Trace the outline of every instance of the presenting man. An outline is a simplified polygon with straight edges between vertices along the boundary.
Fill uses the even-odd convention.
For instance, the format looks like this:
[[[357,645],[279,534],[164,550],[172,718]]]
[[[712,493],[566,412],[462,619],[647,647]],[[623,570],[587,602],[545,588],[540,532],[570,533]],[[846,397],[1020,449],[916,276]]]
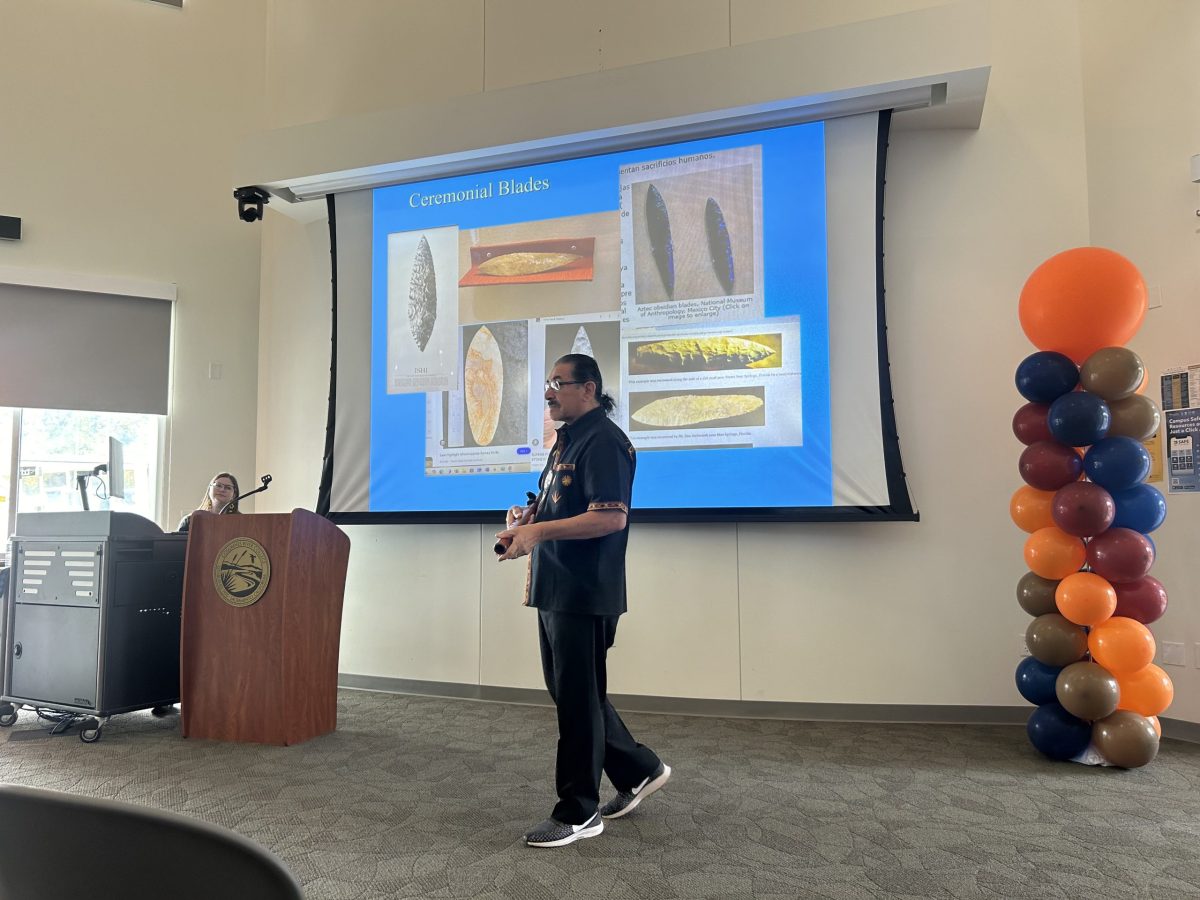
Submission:
[[[593,357],[573,353],[557,361],[545,384],[545,398],[551,418],[562,423],[540,482],[540,495],[528,506],[508,510],[508,529],[497,535],[505,560],[532,554],[525,603],[538,608],[540,647],[545,680],[558,712],[559,736],[556,765],[557,803],[550,817],[524,835],[529,846],[558,847],[602,833],[605,819],[622,817],[665,784],[672,772],[653,751],[635,741],[606,697],[606,651],[613,645],[618,618],[626,609],[625,556],[636,454],[627,436],[607,416],[615,402],[604,392],[601,374]],[[599,809],[599,785],[603,770],[618,793]]]

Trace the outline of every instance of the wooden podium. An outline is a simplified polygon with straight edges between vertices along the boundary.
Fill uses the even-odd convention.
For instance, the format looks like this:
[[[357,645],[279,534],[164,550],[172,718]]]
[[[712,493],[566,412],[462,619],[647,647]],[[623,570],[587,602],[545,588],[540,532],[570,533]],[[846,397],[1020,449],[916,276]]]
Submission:
[[[220,516],[198,511],[191,515],[184,576],[180,657],[181,728],[183,736],[229,741],[292,745],[332,731],[336,728],[336,689],[341,617],[350,540],[339,528],[312,512],[296,508],[291,514],[244,514]]]

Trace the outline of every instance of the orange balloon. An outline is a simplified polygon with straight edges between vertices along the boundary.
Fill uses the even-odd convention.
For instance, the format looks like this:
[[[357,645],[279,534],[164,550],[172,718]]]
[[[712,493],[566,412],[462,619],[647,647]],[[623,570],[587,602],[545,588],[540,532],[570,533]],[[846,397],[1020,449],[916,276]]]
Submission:
[[[1089,635],[1088,644],[1093,660],[1118,677],[1135,672],[1148,666],[1154,657],[1156,647],[1154,637],[1146,626],[1130,617],[1114,616],[1092,628]]]
[[[1037,267],[1023,286],[1019,302],[1019,316],[1023,331],[1038,349],[1061,352],[1080,365],[1095,351],[1108,346],[1122,346],[1134,336],[1142,322],[1148,306],[1147,289],[1139,271],[1129,260],[1114,251],[1098,247],[1080,247],[1057,254]]]
[[[1010,515],[1014,523],[1025,532],[1032,533],[1042,528],[1054,526],[1052,509],[1055,492],[1039,490],[1028,485],[1018,488],[1010,500]]]
[[[1132,711],[1147,717],[1155,717],[1166,710],[1173,700],[1174,690],[1172,681],[1165,671],[1157,665],[1150,664],[1134,672],[1117,676],[1120,693],[1118,708]]]
[[[1108,581],[1100,576],[1089,572],[1077,572],[1068,576],[1060,582],[1055,591],[1055,599],[1058,610],[1067,619],[1077,625],[1094,626],[1110,618],[1115,610],[1117,603],[1116,591]]]
[[[1151,724],[1155,730],[1160,740],[1162,736],[1162,726],[1157,716],[1148,716],[1147,719]]]
[[[1067,534],[1054,525],[1036,530],[1026,541],[1024,549],[1024,557],[1028,568],[1041,577],[1053,580],[1060,580],[1079,570],[1086,560],[1086,552],[1084,543],[1081,539]]]

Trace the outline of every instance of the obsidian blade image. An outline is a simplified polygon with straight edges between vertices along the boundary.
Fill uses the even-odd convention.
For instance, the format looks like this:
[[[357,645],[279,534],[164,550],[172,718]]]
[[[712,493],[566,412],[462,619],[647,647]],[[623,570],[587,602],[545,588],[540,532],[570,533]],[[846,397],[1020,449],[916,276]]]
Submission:
[[[705,222],[710,260],[717,278],[727,296],[732,293],[735,281],[734,255],[725,219],[720,206],[714,198],[709,197],[706,203]]]
[[[413,260],[409,289],[408,317],[411,334],[419,350],[424,351],[433,331],[437,307],[436,275],[432,253],[426,237],[421,236]]]
[[[645,203],[646,227],[652,253],[668,297],[673,298],[675,281],[674,249],[671,232],[670,221],[666,205],[660,193],[652,183],[648,188]]]
[[[623,311],[631,325],[690,320],[744,322],[763,318],[761,177],[760,146],[751,146],[715,152],[701,161],[686,157],[649,161],[621,170],[622,271]],[[693,300],[718,301],[699,307],[680,308],[679,303]]]

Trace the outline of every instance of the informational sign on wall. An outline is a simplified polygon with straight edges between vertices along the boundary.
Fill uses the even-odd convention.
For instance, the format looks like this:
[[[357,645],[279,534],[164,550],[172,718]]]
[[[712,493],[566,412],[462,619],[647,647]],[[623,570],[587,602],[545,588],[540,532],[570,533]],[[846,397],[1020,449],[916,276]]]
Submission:
[[[1162,407],[1163,411],[1200,408],[1200,365],[1174,368],[1165,370],[1161,377]]]
[[[1200,478],[1197,473],[1195,451],[1200,448],[1200,364],[1164,370],[1161,379],[1164,441],[1165,463],[1169,493],[1200,493]]]
[[[1165,411],[1168,484],[1168,492],[1173,493],[1185,493],[1200,492],[1200,485],[1195,462],[1195,450],[1200,447],[1200,409],[1185,409]]]

